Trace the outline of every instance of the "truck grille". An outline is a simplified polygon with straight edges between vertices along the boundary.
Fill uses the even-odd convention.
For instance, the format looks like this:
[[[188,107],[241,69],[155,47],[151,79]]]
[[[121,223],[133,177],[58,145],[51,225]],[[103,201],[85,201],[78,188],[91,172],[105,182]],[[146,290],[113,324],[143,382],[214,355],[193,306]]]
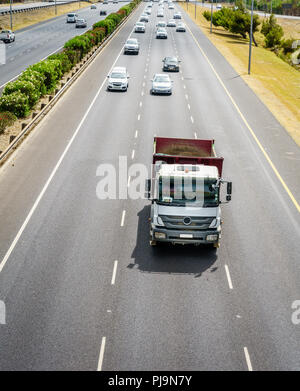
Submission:
[[[215,217],[207,217],[191,216],[184,224],[184,220],[188,217],[186,216],[174,216],[160,215],[160,216],[166,227],[166,228],[171,229],[185,230],[183,229],[192,230],[207,230]],[[185,224],[187,223],[190,218],[190,224]]]

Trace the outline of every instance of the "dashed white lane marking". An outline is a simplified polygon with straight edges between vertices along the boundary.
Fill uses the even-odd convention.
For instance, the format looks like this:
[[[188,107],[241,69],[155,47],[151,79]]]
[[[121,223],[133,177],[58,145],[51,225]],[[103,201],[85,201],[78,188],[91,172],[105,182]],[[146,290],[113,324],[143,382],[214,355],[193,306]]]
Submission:
[[[116,274],[118,265],[118,260],[115,260],[114,263],[113,272],[112,274],[111,285],[115,285]]]
[[[139,106],[142,107],[142,102],[140,100]]]
[[[136,130],[135,133],[135,138],[139,137],[138,136],[138,130]]]
[[[230,289],[233,289],[232,281],[231,278],[228,266],[225,264],[225,269],[228,282],[228,284]]]
[[[103,362],[104,354],[106,342],[106,337],[102,337],[102,340],[100,350],[99,358],[98,362],[97,371],[101,371],[102,370],[102,366]]]
[[[141,94],[141,96],[144,96],[144,91],[142,91]]]
[[[143,87],[145,87],[145,82],[143,82]]]
[[[186,89],[186,85],[183,85],[183,88]]]
[[[246,360],[247,366],[249,371],[253,371],[252,365],[251,362],[249,353],[247,347],[244,347],[244,352]]]
[[[144,75],[144,79],[146,79],[146,75]]]
[[[188,95],[186,93],[185,96],[186,100],[188,100]]]
[[[127,187],[129,187],[130,186],[131,176],[128,177]]]
[[[194,136],[196,140],[197,138],[197,133],[195,131]]]
[[[126,213],[126,210],[123,210],[122,215],[121,222],[120,226],[123,227],[124,225]]]
[[[192,123],[194,123],[194,120],[192,116],[190,118]]]
[[[190,111],[191,108],[189,104],[188,103],[188,108]]]
[[[135,151],[133,148],[131,158],[133,160],[135,155]]]
[[[139,113],[137,118],[139,122],[139,119],[140,121],[141,116]]]

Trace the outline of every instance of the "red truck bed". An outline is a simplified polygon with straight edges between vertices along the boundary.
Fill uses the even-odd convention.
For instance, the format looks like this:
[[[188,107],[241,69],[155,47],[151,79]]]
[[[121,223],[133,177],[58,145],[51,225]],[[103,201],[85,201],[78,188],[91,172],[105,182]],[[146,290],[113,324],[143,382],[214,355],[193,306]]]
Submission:
[[[213,148],[214,140],[185,139],[177,138],[170,138],[154,137],[154,142],[153,165],[157,161],[164,161],[169,164],[201,164],[211,166],[216,166],[218,169],[220,177],[222,173],[223,161],[225,159],[216,157]]]

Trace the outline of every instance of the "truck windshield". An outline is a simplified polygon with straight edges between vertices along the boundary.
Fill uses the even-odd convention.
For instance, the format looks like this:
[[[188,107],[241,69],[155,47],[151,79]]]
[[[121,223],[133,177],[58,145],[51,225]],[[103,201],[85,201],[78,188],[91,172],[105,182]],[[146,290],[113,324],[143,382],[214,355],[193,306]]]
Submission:
[[[159,177],[158,186],[158,203],[163,205],[182,206],[207,207],[215,207],[219,205],[219,187],[215,186],[218,180],[209,178],[196,178],[191,178],[188,180],[182,178],[166,177]]]

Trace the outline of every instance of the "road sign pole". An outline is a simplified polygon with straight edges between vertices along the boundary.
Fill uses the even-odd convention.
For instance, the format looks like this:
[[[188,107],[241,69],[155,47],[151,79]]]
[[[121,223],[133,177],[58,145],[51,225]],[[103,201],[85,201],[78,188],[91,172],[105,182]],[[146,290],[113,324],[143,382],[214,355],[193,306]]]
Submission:
[[[251,22],[250,29],[249,46],[249,56],[248,69],[248,73],[250,76],[251,67],[251,63],[252,47],[252,43],[253,25],[253,12],[254,0],[252,0],[251,5]]]

